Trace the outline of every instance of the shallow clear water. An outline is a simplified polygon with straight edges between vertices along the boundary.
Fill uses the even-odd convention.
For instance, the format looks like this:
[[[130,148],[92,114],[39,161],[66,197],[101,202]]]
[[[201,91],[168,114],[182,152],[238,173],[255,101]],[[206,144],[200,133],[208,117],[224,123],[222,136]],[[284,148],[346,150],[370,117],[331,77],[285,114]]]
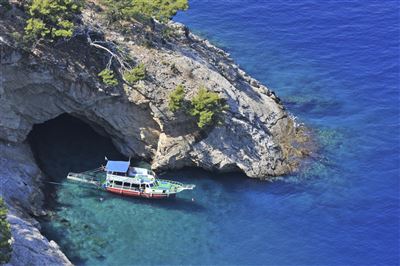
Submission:
[[[195,191],[181,193],[175,200],[167,202],[120,198],[98,191],[66,185],[58,188],[52,205],[55,210],[55,219],[41,223],[48,237],[56,240],[77,264],[91,265],[166,264],[205,264],[338,265],[399,264],[399,127],[399,3],[395,1],[224,1],[192,0],[190,10],[180,14],[174,19],[188,25],[191,29],[227,50],[243,69],[277,92],[288,108],[301,121],[315,129],[322,144],[321,157],[305,173],[288,177],[286,182],[267,183],[248,179],[232,174],[223,176],[192,169],[166,174],[179,180],[196,184]],[[109,141],[90,137],[91,132],[83,130],[75,136],[63,131],[71,140],[60,143],[60,130],[46,130],[48,142],[36,144],[42,152],[42,167],[56,179],[61,180],[69,169],[78,170],[97,166],[105,152],[119,157]],[[79,160],[95,153],[99,156],[84,164]]]

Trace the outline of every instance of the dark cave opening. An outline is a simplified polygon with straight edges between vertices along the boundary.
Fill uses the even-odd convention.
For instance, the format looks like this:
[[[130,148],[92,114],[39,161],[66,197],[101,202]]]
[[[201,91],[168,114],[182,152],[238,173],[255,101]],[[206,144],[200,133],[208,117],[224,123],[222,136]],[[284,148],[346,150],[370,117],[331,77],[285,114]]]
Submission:
[[[79,188],[79,184],[67,183],[63,182],[69,172],[80,172],[96,168],[105,164],[105,156],[110,159],[119,160],[127,160],[127,158],[120,154],[113,144],[110,137],[106,136],[106,132],[101,127],[101,126],[69,114],[62,114],[53,119],[47,121],[43,123],[34,125],[27,139],[35,158],[37,164],[44,174],[46,178],[42,185],[42,190],[45,196],[44,206],[47,211],[47,216],[35,217],[41,224],[41,232],[50,240],[54,240],[62,246],[63,251],[72,262],[76,264],[80,264],[84,263],[78,255],[76,248],[71,240],[66,238],[63,234],[58,231],[54,224],[60,224],[67,230],[71,230],[71,221],[58,213],[62,208],[67,207],[64,202],[60,202],[58,192],[61,191],[63,186],[73,186]],[[99,194],[100,190],[86,189],[83,195],[89,199],[94,197],[96,199],[104,195]]]
[[[39,166],[49,179],[53,181],[60,181],[67,177],[68,172],[79,172],[96,168],[105,163],[105,156],[110,159],[121,160],[126,160],[127,158],[120,154],[113,144],[109,137],[101,135],[96,131],[85,121],[69,114],[63,114],[41,124],[35,124],[28,136],[28,140],[36,160]]]

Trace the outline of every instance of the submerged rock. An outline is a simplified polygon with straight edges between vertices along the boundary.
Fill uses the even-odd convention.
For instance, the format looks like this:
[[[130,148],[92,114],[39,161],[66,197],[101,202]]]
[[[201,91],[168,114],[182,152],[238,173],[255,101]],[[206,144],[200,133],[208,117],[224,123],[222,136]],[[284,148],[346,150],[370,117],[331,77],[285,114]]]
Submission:
[[[66,227],[70,227],[71,226],[71,222],[64,218],[63,217],[60,221],[60,223]]]

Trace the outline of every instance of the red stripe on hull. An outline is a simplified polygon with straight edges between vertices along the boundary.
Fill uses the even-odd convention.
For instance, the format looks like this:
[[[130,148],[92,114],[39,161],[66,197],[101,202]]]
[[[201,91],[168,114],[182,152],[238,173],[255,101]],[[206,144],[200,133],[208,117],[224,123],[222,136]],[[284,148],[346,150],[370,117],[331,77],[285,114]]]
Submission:
[[[135,197],[154,198],[158,199],[165,198],[170,198],[175,196],[177,194],[159,194],[145,193],[137,191],[127,190],[116,188],[107,187],[106,190],[112,193],[119,194],[123,196]]]

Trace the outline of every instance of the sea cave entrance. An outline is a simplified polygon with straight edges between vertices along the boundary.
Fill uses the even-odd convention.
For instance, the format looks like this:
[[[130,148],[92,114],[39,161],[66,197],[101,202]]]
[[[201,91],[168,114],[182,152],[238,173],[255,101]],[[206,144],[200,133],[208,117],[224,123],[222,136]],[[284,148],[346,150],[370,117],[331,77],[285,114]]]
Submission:
[[[128,159],[120,154],[103,128],[99,124],[95,124],[83,117],[69,114],[63,114],[43,123],[34,125],[27,139],[35,158],[36,162],[46,177],[42,185],[42,190],[45,196],[45,209],[48,210],[48,215],[37,218],[41,225],[42,233],[50,240],[54,240],[61,246],[63,251],[74,264],[84,264],[78,247],[86,243],[86,239],[96,239],[97,232],[90,223],[82,223],[83,219],[79,214],[84,214],[89,210],[81,207],[84,202],[79,199],[84,199],[90,203],[96,203],[90,207],[96,207],[98,199],[105,196],[99,190],[87,188],[67,182],[66,177],[69,172],[79,172],[96,168],[105,163],[105,155],[110,159],[121,160]],[[92,248],[84,251],[93,256],[99,256],[100,252],[98,247],[94,244]],[[85,236],[80,240],[78,236]],[[93,219],[92,223],[97,222]],[[68,231],[69,235],[64,234]]]
[[[92,124],[77,117],[69,114],[62,114],[55,118],[47,121],[41,124],[35,124],[28,136],[28,140],[36,160],[39,166],[49,179],[53,181],[62,181],[67,175],[69,171],[78,172],[96,168],[105,163],[105,156],[111,159],[122,160],[127,160],[124,156],[117,151],[110,138],[106,135],[105,131],[100,134],[101,130],[101,126]],[[92,129],[96,125],[96,130]]]

